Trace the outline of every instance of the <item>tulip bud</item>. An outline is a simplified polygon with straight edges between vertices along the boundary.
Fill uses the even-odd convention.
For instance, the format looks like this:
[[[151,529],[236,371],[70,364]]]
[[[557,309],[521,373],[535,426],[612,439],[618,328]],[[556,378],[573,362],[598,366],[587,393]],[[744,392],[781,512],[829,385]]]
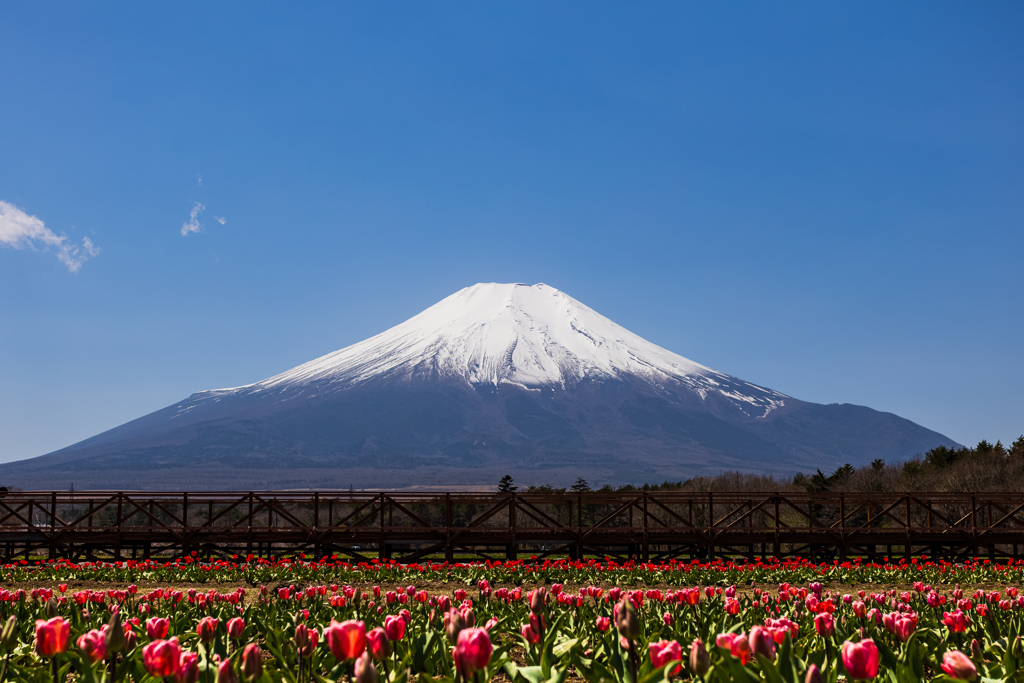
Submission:
[[[220,664],[217,669],[216,683],[238,683],[237,676],[234,669],[232,661],[229,659],[225,659]]]
[[[984,657],[982,648],[978,640],[976,639],[972,639],[971,646],[971,657],[978,661],[983,661]]]
[[[447,639],[453,645],[457,643],[458,635],[466,626],[465,622],[461,614],[458,610],[454,609],[444,614],[444,626]]]
[[[129,630],[125,635],[125,650],[128,651],[134,650],[137,646],[137,637],[134,631]]]
[[[109,653],[115,653],[124,650],[126,646],[126,641],[119,611],[113,613],[108,623],[108,627],[105,635],[106,645],[106,651]]]
[[[616,626],[620,635],[624,638],[631,640],[635,639],[642,634],[641,623],[632,604],[629,600],[624,598],[620,604],[616,617]]]
[[[6,622],[0,632],[0,651],[5,652],[10,652],[17,643],[17,616],[11,615]]]
[[[377,672],[368,652],[364,652],[355,662],[354,675],[354,679],[356,683],[378,683],[378,677]]]
[[[242,656],[242,672],[244,676],[248,681],[252,681],[262,676],[263,672],[262,660],[260,650],[258,645],[254,643],[250,643],[244,648]]]
[[[822,683],[822,679],[818,668],[816,665],[812,664],[807,671],[805,678],[805,683]]]
[[[547,600],[547,595],[545,587],[542,586],[529,593],[529,607],[532,612],[537,613],[541,612],[544,608]]]
[[[241,638],[244,632],[245,627],[245,623],[243,619],[239,617],[231,618],[227,623],[227,632],[230,638],[235,639]]]
[[[762,656],[770,661],[774,661],[776,656],[774,639],[769,631],[763,627],[759,626],[755,626],[751,628],[748,637],[748,641],[755,655]]]
[[[59,616],[58,605],[57,601],[51,597],[46,603],[46,610],[48,618],[53,618]]]
[[[700,639],[695,639],[691,646],[690,657],[689,661],[691,670],[698,676],[704,676],[710,668],[711,663],[709,655]]]
[[[1017,659],[1024,657],[1024,639],[1020,636],[1016,636],[1011,644],[1011,655]]]

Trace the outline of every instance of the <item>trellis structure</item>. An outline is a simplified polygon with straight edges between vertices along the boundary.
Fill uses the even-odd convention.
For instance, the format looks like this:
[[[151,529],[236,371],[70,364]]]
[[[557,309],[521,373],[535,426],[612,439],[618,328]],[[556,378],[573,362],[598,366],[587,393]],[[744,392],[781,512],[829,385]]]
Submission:
[[[377,557],[413,562],[427,557],[513,559],[522,556],[595,556],[654,561],[681,558],[807,556],[815,559],[925,555],[933,557],[1018,557],[1018,545],[1024,545],[1024,494],[858,493],[589,492],[585,493],[420,493],[328,491],[302,492],[53,492],[0,492],[0,550],[7,561],[21,557],[108,559],[173,557],[185,554],[278,556],[283,554],[338,555],[361,561]]]

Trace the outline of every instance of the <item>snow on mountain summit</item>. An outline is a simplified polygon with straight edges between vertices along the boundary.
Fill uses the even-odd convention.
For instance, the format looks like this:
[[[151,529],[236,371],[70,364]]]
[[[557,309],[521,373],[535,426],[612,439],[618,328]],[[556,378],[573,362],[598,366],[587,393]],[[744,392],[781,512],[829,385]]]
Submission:
[[[247,387],[203,393],[207,396],[233,392],[262,392],[314,387],[316,392],[341,390],[373,378],[456,377],[475,385],[512,384],[528,389],[573,386],[586,379],[638,378],[651,384],[678,383],[705,398],[709,392],[716,392],[759,417],[782,404],[786,396],[715,371],[646,341],[566,294],[547,285],[483,283],[464,288],[404,322],[380,334]]]

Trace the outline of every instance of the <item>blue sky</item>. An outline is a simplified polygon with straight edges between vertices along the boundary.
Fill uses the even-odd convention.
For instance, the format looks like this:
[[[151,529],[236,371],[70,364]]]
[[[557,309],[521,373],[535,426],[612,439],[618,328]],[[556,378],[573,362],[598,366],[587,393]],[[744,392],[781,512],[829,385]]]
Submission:
[[[253,382],[384,330],[462,287],[481,281],[547,282],[650,340],[701,363],[806,400],[862,404],[901,415],[967,444],[1024,434],[1024,8],[1020,3],[511,3],[64,3],[7,2],[0,5],[0,426],[0,462],[50,452],[203,390]],[[198,203],[197,232],[185,230]]]

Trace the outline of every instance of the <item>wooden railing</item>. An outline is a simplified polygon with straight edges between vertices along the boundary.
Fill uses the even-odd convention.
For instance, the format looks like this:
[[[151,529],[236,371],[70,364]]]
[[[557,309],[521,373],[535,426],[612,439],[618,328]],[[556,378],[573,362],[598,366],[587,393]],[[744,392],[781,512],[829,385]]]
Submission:
[[[682,557],[709,559],[724,556],[808,556],[820,559],[858,556],[1015,557],[1024,540],[1024,494],[894,493],[890,494],[669,492],[605,493],[417,493],[328,491],[304,492],[80,492],[0,492],[0,550],[4,557],[130,558],[171,557],[187,553],[274,556],[286,553],[337,554],[363,561],[375,556],[411,562],[431,555],[447,559],[561,555],[593,555],[653,561]]]

